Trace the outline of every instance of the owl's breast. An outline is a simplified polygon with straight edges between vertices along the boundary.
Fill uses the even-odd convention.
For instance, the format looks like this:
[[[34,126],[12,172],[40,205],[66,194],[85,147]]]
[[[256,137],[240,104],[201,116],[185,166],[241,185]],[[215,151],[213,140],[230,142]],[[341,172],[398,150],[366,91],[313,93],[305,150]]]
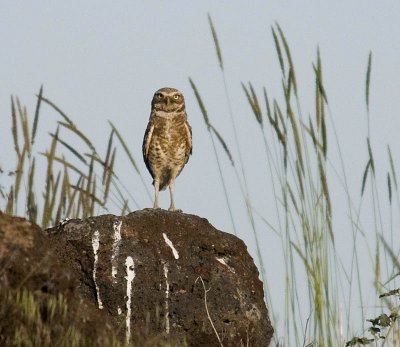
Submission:
[[[170,120],[165,120],[167,121],[156,123],[153,134],[153,138],[155,141],[160,143],[164,150],[168,150],[170,151],[178,147],[183,143],[185,143],[185,139],[186,133],[183,123],[174,122]]]

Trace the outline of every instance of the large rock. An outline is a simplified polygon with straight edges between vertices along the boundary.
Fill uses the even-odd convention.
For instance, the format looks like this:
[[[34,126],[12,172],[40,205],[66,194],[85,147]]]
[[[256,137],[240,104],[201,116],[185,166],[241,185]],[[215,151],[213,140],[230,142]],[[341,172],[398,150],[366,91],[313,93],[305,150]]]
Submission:
[[[55,228],[47,230],[45,238],[45,248],[53,250],[46,266],[66,269],[65,280],[58,280],[58,287],[65,283],[66,290],[79,296],[83,309],[96,305],[99,318],[113,327],[114,332],[122,341],[153,341],[155,346],[165,341],[178,345],[186,343],[190,346],[268,346],[273,332],[263,298],[263,286],[258,277],[258,271],[243,242],[235,236],[216,230],[204,219],[183,213],[149,209],[135,212],[123,217],[107,215],[81,220],[71,220]],[[54,286],[48,282],[47,287]]]

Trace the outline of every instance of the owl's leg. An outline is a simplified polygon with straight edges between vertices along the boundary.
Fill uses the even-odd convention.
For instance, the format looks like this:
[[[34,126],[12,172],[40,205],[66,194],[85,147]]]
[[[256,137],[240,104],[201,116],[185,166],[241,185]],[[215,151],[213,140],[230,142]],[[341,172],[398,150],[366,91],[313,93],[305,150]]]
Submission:
[[[170,204],[169,211],[174,211],[176,210],[174,204],[174,180],[171,180],[170,184],[169,185],[170,195],[170,199],[171,203]]]
[[[158,203],[159,186],[159,181],[160,180],[156,179],[155,178],[154,183],[155,194],[154,205],[153,207],[154,209],[159,208]]]

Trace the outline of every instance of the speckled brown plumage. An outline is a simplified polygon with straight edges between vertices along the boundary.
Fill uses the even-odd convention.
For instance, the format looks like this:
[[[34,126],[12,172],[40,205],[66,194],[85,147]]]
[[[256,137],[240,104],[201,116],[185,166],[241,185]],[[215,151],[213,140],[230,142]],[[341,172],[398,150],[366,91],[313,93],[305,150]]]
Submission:
[[[153,183],[155,190],[155,195],[154,208],[158,208],[158,194],[159,190],[163,190],[168,186],[170,190],[171,202],[169,210],[175,211],[173,191],[175,179],[180,173],[187,162],[192,151],[192,134],[190,125],[188,124],[183,94],[173,88],[162,88],[155,93],[152,102],[152,109],[148,125],[144,137],[142,150],[145,163],[149,171],[153,178]]]

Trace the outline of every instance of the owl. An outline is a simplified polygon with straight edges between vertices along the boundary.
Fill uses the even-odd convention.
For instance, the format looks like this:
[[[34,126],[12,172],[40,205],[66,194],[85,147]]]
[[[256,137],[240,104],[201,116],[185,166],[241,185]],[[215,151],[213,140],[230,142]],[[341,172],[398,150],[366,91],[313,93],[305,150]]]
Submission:
[[[176,177],[179,175],[192,153],[192,131],[187,119],[184,97],[177,89],[171,88],[162,88],[154,93],[151,105],[151,112],[148,125],[145,133],[142,148],[144,160],[147,168],[152,176],[155,193],[154,204],[153,208],[159,208],[158,201],[158,195],[160,190],[165,190],[168,185],[170,193],[170,211],[175,211],[174,198],[174,185]]]

